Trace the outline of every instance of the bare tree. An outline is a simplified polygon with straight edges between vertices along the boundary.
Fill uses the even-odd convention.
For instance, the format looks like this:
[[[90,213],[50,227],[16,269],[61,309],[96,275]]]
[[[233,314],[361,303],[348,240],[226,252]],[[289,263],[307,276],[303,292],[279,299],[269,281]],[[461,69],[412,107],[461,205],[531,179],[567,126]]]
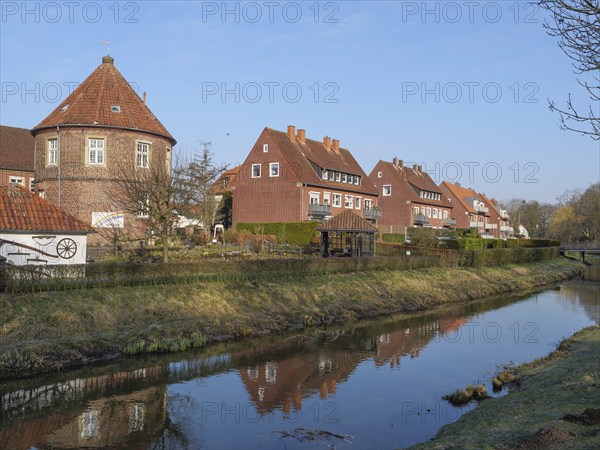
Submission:
[[[148,163],[147,167],[140,167],[134,162],[122,163],[117,166],[117,171],[114,182],[116,189],[112,194],[112,199],[122,211],[126,212],[136,217],[143,222],[147,232],[162,239],[162,262],[168,262],[168,244],[172,231],[173,225],[177,220],[177,194],[179,181],[178,176],[181,172],[172,168],[165,158],[158,158]]]
[[[569,94],[566,107],[560,109],[553,100],[549,100],[550,110],[559,112],[561,129],[575,131],[591,137],[595,140],[600,140],[600,112],[598,103],[600,98],[600,0],[540,0],[540,6],[550,12],[552,21],[545,21],[544,26],[550,36],[557,37],[559,46],[562,50],[573,62],[575,73],[585,76],[589,75],[592,81],[583,81],[578,78],[578,83],[586,90],[592,103],[587,112],[576,109]]]
[[[199,152],[188,165],[180,165],[179,184],[180,188],[178,192],[179,204],[180,212],[188,217],[200,220],[203,226],[203,230],[206,235],[210,234],[211,228],[215,223],[218,218],[219,207],[221,196],[215,194],[213,186],[227,166],[223,165],[219,166],[215,164],[213,160],[214,154],[211,150],[212,143],[200,141],[201,148]]]

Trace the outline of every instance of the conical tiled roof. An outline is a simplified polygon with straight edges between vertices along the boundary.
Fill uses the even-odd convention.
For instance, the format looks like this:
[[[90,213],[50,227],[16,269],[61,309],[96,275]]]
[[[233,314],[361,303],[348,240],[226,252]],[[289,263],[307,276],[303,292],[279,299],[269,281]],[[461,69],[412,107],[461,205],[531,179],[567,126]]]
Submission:
[[[33,133],[40,129],[53,128],[57,126],[76,125],[103,126],[145,131],[165,137],[175,143],[175,140],[158,119],[154,115],[114,65],[114,59],[108,55],[102,58],[102,64],[70,95],[48,116],[33,129]]]

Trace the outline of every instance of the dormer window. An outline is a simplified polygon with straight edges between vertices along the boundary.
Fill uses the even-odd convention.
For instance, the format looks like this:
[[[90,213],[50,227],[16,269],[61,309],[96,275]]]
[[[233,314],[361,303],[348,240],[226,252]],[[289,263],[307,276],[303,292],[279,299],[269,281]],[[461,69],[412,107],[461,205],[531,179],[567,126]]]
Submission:
[[[119,113],[121,112],[121,108],[120,105],[112,105],[111,108],[111,112]]]
[[[69,108],[69,104],[67,104],[63,106],[60,110],[60,112],[64,112]]]
[[[322,178],[323,180],[327,180],[328,178],[328,170],[323,170],[322,174]]]

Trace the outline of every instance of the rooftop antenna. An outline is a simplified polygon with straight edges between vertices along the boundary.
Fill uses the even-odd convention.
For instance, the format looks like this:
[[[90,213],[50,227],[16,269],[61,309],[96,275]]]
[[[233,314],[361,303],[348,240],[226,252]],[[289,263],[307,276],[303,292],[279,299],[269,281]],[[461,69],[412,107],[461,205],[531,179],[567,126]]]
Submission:
[[[110,55],[110,38],[109,40],[98,43],[102,45],[107,45],[107,55]]]

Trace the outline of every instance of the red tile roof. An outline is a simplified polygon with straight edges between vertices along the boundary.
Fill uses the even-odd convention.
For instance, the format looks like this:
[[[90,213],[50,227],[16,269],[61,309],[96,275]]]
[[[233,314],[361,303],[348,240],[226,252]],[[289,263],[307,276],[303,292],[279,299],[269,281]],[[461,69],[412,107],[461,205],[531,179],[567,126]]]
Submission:
[[[345,210],[332,218],[317,228],[318,230],[329,231],[367,232],[374,233],[378,231],[376,227],[350,210]]]
[[[328,150],[322,142],[306,138],[305,143],[301,143],[298,139],[290,140],[286,132],[266,128],[277,145],[290,164],[298,168],[300,179],[303,183],[315,186],[319,186],[377,195],[377,190],[350,152],[344,148],[339,148],[339,152],[332,149]],[[323,180],[313,167],[311,163],[322,169],[334,170],[362,177],[360,185],[352,185],[345,183]]]
[[[91,228],[81,221],[63,211],[37,195],[20,186],[14,185],[1,185],[0,190],[0,232],[12,231],[21,232],[25,231],[36,232],[67,232],[77,234],[83,234],[92,232]]]
[[[35,152],[34,138],[28,129],[5,126],[0,126],[0,169],[8,169],[34,172],[34,150]]]
[[[471,198],[481,198],[477,192],[470,188],[464,188],[455,184],[449,183],[445,181],[441,183],[458,199],[458,200],[467,210],[469,212],[473,214],[477,214],[473,206],[473,203],[465,200]]]
[[[210,191],[214,194],[222,194],[226,192],[231,192],[234,186],[242,165],[238,165],[234,167],[223,172],[217,181],[211,186]]]
[[[33,132],[40,129],[71,125],[105,126],[145,131],[166,137],[175,145],[175,140],[142,100],[123,76],[114,65],[113,57],[105,56],[101,65],[70,95],[48,116],[34,128]],[[113,106],[120,106],[120,112],[111,111]]]
[[[430,176],[429,174],[421,170],[417,172],[414,168],[396,165],[390,162],[385,161],[381,161],[382,165],[393,175],[407,200],[420,203],[452,208],[452,204],[444,197],[442,192]],[[420,190],[441,194],[441,200],[420,198]]]

